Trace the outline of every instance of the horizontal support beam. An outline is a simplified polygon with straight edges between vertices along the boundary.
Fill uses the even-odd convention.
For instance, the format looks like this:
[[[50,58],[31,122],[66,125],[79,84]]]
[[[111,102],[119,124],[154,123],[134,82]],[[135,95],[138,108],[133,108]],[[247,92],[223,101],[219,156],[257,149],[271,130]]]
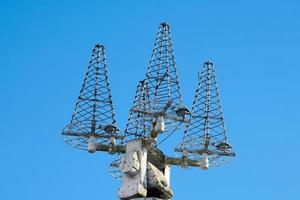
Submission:
[[[182,117],[179,117],[171,114],[165,113],[161,114],[160,112],[152,112],[144,111],[134,108],[133,108],[129,110],[137,113],[140,113],[151,116],[151,117],[155,117],[161,115],[167,119],[169,119],[175,121],[184,122],[188,123],[189,121],[189,120]]]
[[[121,136],[114,135],[105,133],[101,134],[94,133],[90,133],[76,132],[70,132],[72,131],[68,132],[62,133],[62,135],[71,136],[84,137],[88,138],[94,136],[92,137],[99,138],[105,138],[109,139],[113,137],[116,139],[123,139],[123,137]]]
[[[100,144],[96,144],[96,151],[102,151],[112,153],[124,153],[126,152],[126,148],[125,146],[117,145],[108,145]]]
[[[195,149],[185,149],[186,152],[189,153],[197,154],[202,155],[202,154],[213,155],[226,156],[231,157],[235,157],[235,153],[233,152],[226,152],[213,150],[197,149],[193,150]],[[175,151],[178,152],[182,152],[183,150],[179,148],[176,148]]]
[[[185,166],[185,165],[189,166],[198,167],[202,167],[202,163],[201,162],[196,160],[192,160],[188,159],[184,160],[181,158],[177,158],[167,157],[166,155],[165,162],[166,164],[178,166]]]

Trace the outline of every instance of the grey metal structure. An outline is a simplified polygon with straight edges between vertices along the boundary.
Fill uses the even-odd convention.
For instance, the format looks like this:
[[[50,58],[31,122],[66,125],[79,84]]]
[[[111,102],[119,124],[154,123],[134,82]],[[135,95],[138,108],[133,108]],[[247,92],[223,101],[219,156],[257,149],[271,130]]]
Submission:
[[[170,31],[170,26],[166,23],[161,23],[159,29],[145,79],[138,83],[132,107],[129,112],[129,116],[126,128],[123,134],[117,127],[113,109],[111,93],[109,86],[104,45],[96,45],[84,81],[70,124],[64,128],[62,134],[65,142],[77,148],[86,150],[90,152],[101,151],[119,155],[117,159],[111,165],[111,173],[118,178],[122,178],[122,185],[118,193],[119,198],[123,200],[167,200],[173,197],[170,181],[170,165],[185,167],[198,167],[202,169],[207,169],[211,166],[218,166],[236,155],[229,144],[224,126],[224,121],[220,103],[219,94],[215,78],[215,73],[213,64],[209,62],[205,63],[201,74],[191,112],[183,103],[176,67]],[[180,132],[181,125],[185,126],[183,139],[174,150],[181,153],[181,157],[172,157],[167,155],[158,148],[158,144],[166,140],[175,132]]]
[[[128,142],[129,141],[134,139],[145,138],[149,137],[149,134],[151,130],[152,123],[151,118],[147,113],[147,112],[151,113],[152,109],[151,106],[150,97],[150,93],[146,80],[144,80],[139,82],[137,88],[135,97],[133,103],[133,109],[130,110],[129,116],[125,131],[125,136],[123,141],[122,142],[123,144]],[[138,110],[139,112],[134,111],[134,110]]]
[[[186,126],[183,139],[176,151],[182,152],[183,155],[189,159],[194,160],[206,160],[208,169],[208,164],[211,166],[218,166],[229,161],[235,154],[233,148],[229,145],[224,123],[224,119],[221,107],[219,93],[215,76],[215,71],[213,63],[209,62],[205,62],[201,74],[200,74],[198,86],[193,104],[191,120]]]
[[[115,116],[112,101],[112,97],[108,79],[105,49],[103,45],[98,45],[93,49],[87,72],[82,86],[80,92],[71,121],[63,130],[62,135],[65,142],[73,147],[94,152],[95,150],[95,144],[111,145],[113,147],[115,144],[115,139],[122,139],[121,134],[116,125]]]
[[[125,141],[131,140],[133,135],[136,138],[145,138],[150,137],[156,140],[159,134],[163,132],[166,136],[167,135],[175,131],[182,123],[186,123],[190,112],[183,104],[177,72],[169,25],[166,23],[162,23],[159,28],[153,51],[146,74],[145,79],[139,83],[134,102],[133,107],[131,108],[128,122],[124,137]],[[163,121],[163,128],[161,125],[160,121]]]

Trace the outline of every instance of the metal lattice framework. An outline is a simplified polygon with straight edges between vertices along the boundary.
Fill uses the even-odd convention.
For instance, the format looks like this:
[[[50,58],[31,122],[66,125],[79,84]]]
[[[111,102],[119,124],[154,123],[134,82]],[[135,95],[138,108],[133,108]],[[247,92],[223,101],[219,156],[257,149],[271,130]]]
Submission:
[[[108,79],[105,49],[103,45],[96,45],[93,51],[86,75],[70,123],[63,129],[62,134],[64,141],[74,147],[86,150],[91,153],[98,151],[116,154],[117,159],[110,164],[109,171],[115,178],[122,178],[122,185],[118,192],[119,199],[123,200],[136,199],[170,199],[174,196],[170,184],[170,166],[195,167],[207,170],[211,166],[219,166],[235,156],[235,152],[228,142],[215,74],[214,64],[210,62],[206,62],[201,73],[191,112],[184,106],[180,89],[176,67],[170,30],[170,26],[166,23],[161,23],[159,29],[145,79],[138,83],[132,107],[129,112],[129,118],[123,135],[117,127],[114,112],[110,87]],[[181,153],[180,157],[167,156],[169,145],[159,146],[162,142],[167,140],[173,133],[179,130],[183,123],[185,126],[183,139],[174,151]]]
[[[128,120],[125,131],[124,132],[124,136],[122,141],[121,144],[122,145],[126,144],[128,141],[136,139],[144,139],[148,137],[151,130],[152,122],[146,113],[147,112],[151,112],[149,93],[149,92],[146,81],[144,80],[139,82],[136,90],[136,94],[134,98],[133,104],[133,108],[134,108],[140,111],[141,112],[138,112],[130,111]],[[110,164],[109,169],[110,174],[115,178],[120,179],[122,176],[122,174],[118,167],[121,161],[121,154],[119,154],[116,160],[115,160]]]
[[[144,86],[139,85],[136,98],[135,99],[134,105],[130,112],[130,115],[125,133],[126,137],[137,138],[154,137],[156,139],[157,135],[153,136],[151,132],[151,124],[149,127],[149,121],[152,125],[154,127],[159,116],[164,118],[165,122],[165,128],[164,133],[171,133],[177,129],[182,122],[186,122],[186,116],[189,112],[187,108],[183,106],[183,102],[178,79],[172,42],[170,28],[167,23],[162,23],[159,28],[152,55],[147,71],[145,80],[142,82]],[[131,139],[126,139],[127,141]]]
[[[170,28],[167,23],[162,23],[159,28],[159,29],[151,58],[147,71],[146,76],[146,80],[149,88],[150,94],[149,92],[150,97],[153,101],[153,105],[155,110],[163,110],[167,103],[172,102],[170,109],[174,109],[183,105],[182,95],[181,94],[177,72],[172,42]]]
[[[146,113],[149,112],[151,113],[151,105],[149,93],[149,88],[148,90],[147,84],[145,80],[141,81],[140,81],[137,87],[136,94],[134,98],[133,104],[133,108],[140,111],[141,112],[135,112],[131,110],[129,114],[129,118],[126,127],[125,131],[124,131],[126,135],[124,142],[125,143],[128,141],[139,138],[144,138],[148,137],[151,130],[152,122]]]
[[[103,144],[109,144],[116,139],[121,139],[119,130],[116,125],[115,116],[112,101],[110,86],[108,78],[105,49],[103,45],[96,45],[92,53],[88,68],[75,108],[71,121],[63,130],[62,135],[65,142],[74,147],[86,150],[88,146],[89,139],[93,138],[96,143]]]
[[[223,113],[222,113],[218,89],[215,74],[214,64],[210,62],[206,62],[199,78],[199,82],[192,108],[191,122],[187,124],[181,146],[175,150],[183,152],[183,154],[187,154],[187,157],[192,160],[202,160],[208,157],[210,166],[217,166],[227,161],[231,158],[235,156],[233,149],[228,143],[224,123]]]

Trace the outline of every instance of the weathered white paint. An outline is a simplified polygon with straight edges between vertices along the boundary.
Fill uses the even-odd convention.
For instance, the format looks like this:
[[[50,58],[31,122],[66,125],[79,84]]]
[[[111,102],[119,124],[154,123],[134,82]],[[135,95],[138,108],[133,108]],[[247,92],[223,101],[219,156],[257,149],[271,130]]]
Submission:
[[[143,200],[141,199],[150,200],[161,200],[158,198],[153,198],[147,197],[147,190],[151,191],[155,190],[160,194],[162,194],[158,196],[167,199],[173,196],[170,186],[170,166],[162,163],[158,166],[166,166],[162,169],[158,169],[155,165],[151,163],[147,160],[148,152],[146,145],[151,145],[142,140],[138,139],[138,140],[129,141],[126,146],[126,152],[123,156],[120,163],[119,167],[122,173],[124,173],[122,186],[120,188],[118,194],[120,199],[128,199]]]
[[[158,116],[156,124],[154,128],[154,130],[156,133],[160,133],[165,131],[165,126],[164,117],[162,116]]]
[[[124,173],[123,180],[123,184],[119,190],[118,194],[120,199],[127,199],[133,197],[146,197],[147,193],[147,179],[146,175],[147,167],[147,151],[142,144],[142,140],[129,141],[126,147],[126,152],[121,161],[119,168]]]
[[[88,152],[90,153],[94,153],[96,150],[96,145],[97,147],[96,142],[96,141],[94,136],[90,136],[88,140]]]

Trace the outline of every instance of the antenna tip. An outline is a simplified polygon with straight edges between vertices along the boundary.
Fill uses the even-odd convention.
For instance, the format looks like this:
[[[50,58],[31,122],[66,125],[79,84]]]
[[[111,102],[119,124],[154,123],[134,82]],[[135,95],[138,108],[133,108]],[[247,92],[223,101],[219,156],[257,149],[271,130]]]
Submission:
[[[104,45],[100,44],[96,44],[95,47],[96,48],[104,48]]]
[[[163,27],[168,27],[169,29],[169,24],[166,22],[162,22],[161,25]]]
[[[208,61],[203,64],[207,65],[213,65],[213,63],[209,61]]]

